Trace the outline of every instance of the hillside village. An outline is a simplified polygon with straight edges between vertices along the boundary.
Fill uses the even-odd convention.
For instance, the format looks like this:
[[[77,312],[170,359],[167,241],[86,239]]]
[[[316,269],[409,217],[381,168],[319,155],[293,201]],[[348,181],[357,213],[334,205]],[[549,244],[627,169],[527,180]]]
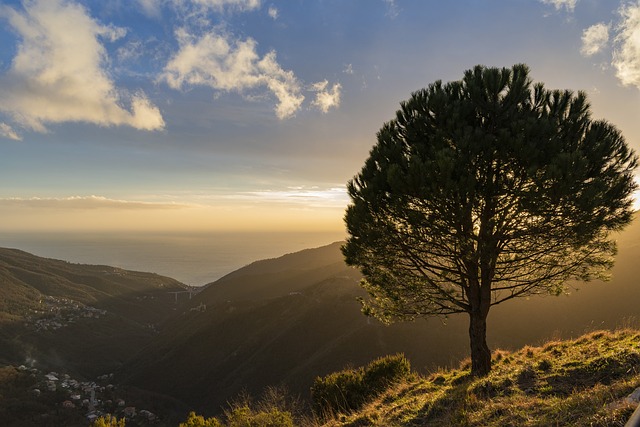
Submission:
[[[113,381],[114,377],[113,373],[101,375],[94,381],[81,381],[66,373],[50,372],[46,373],[36,368],[21,365],[14,369],[24,374],[28,374],[33,379],[33,384],[29,388],[29,392],[34,399],[40,399],[54,402],[57,408],[70,413],[74,412],[86,418],[89,423],[106,414],[111,414],[129,421],[135,421],[135,425],[156,425],[160,420],[158,416],[146,409],[128,405],[121,390]],[[43,418],[48,414],[42,414]],[[49,408],[53,411],[57,409]]]
[[[41,331],[56,330],[70,325],[81,319],[92,318],[97,319],[105,315],[107,311],[83,304],[68,298],[44,295],[39,301],[39,307],[32,310],[25,318],[25,326],[36,331]]]

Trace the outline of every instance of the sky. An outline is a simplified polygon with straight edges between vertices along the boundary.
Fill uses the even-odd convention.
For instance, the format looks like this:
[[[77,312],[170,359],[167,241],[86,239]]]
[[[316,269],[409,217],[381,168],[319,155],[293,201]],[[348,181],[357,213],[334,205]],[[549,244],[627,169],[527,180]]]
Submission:
[[[349,201],[345,189],[346,182],[359,172],[383,123],[393,118],[400,102],[436,80],[459,80],[474,65],[509,67],[518,63],[528,63],[533,80],[549,88],[587,92],[594,118],[608,120],[622,131],[630,145],[640,152],[640,1],[572,0],[95,0],[1,0],[0,11],[0,231],[343,231],[343,212]]]

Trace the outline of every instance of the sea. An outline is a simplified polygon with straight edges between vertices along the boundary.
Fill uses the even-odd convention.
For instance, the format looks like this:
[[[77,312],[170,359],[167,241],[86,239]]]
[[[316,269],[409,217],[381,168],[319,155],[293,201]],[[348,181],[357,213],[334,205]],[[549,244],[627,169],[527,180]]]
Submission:
[[[20,249],[38,256],[63,260],[75,263],[105,265],[138,271],[151,272],[170,277],[191,286],[200,286],[213,282],[227,274],[258,260],[274,258],[301,250],[323,246],[345,239],[345,232],[250,232],[126,233],[118,232],[102,233],[14,232],[0,232],[0,247]]]

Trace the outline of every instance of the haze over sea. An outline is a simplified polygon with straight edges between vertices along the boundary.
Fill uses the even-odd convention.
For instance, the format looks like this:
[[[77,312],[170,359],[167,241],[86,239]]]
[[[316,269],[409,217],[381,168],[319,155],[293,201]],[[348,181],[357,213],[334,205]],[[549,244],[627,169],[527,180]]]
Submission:
[[[108,265],[130,270],[151,272],[171,277],[191,286],[204,285],[257,260],[273,258],[292,252],[321,246],[344,239],[344,233],[332,232],[258,232],[142,233],[56,233],[0,232],[0,246],[19,249],[42,257],[60,259],[75,263]]]

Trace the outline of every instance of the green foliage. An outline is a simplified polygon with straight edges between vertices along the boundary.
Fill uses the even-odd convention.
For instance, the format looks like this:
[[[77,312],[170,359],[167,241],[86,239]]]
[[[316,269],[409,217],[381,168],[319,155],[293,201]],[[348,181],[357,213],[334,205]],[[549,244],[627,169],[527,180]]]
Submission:
[[[324,417],[338,413],[347,413],[358,409],[371,400],[385,391],[391,386],[407,378],[411,373],[409,361],[401,354],[379,358],[371,362],[365,367],[361,367],[357,369],[347,369],[332,373],[324,377],[316,377],[311,391],[314,411],[317,416]]]
[[[542,294],[562,294],[568,279],[587,280],[606,277],[616,251],[615,242],[608,237],[611,232],[620,230],[633,219],[632,194],[636,187],[633,172],[638,161],[618,129],[604,121],[592,120],[585,93],[547,89],[531,81],[528,67],[522,64],[500,69],[477,66],[465,72],[462,80],[443,84],[440,80],[415,93],[401,107],[394,119],[384,124],[360,173],[347,184],[352,203],[344,216],[349,235],[343,250],[347,263],[359,267],[365,276],[363,286],[372,298],[363,301],[364,311],[386,322],[465,312],[469,314],[473,373],[486,374],[490,368],[490,353],[486,343],[486,319],[491,306],[513,298]]]
[[[516,426],[564,426],[569,427],[624,426],[638,404],[625,400],[640,384],[640,331],[627,329],[613,332],[599,331],[574,340],[550,342],[542,347],[527,347],[512,353],[502,352],[494,354],[494,367],[488,376],[476,378],[469,375],[468,366],[450,370],[442,370],[425,378],[413,376],[411,381],[402,381],[361,409],[351,414],[344,414],[325,421],[325,427],[376,425],[381,426],[466,426],[489,427]]]
[[[291,406],[300,406],[298,402],[291,402],[286,392],[283,388],[275,387],[269,387],[265,391],[261,399],[256,403],[252,402],[249,397],[242,397],[234,403],[232,403],[228,409],[224,411],[224,416],[222,421],[217,418],[210,418],[206,419],[202,416],[191,412],[186,421],[180,424],[180,427],[293,427],[294,423]]]
[[[314,413],[319,416],[323,417],[334,414],[351,412],[361,407],[366,400],[365,392],[363,382],[363,368],[357,369],[347,369],[337,372],[332,373],[324,377],[317,377],[314,382],[311,391]]]
[[[125,427],[125,418],[118,419],[117,417],[107,414],[96,419],[91,425],[91,427]]]
[[[256,412],[247,406],[239,406],[226,413],[227,420],[226,427],[293,427],[293,420],[290,413],[276,408],[271,408],[265,411]]]
[[[411,372],[410,363],[403,354],[395,354],[382,357],[370,362],[364,370],[363,381],[369,395],[378,395],[388,389],[391,385],[395,384],[409,376]]]
[[[189,414],[186,421],[179,424],[179,427],[223,427],[223,426],[218,419],[212,417],[212,418],[205,419],[203,416],[199,415],[192,411]]]
[[[290,413],[274,407],[267,410],[257,411],[246,405],[234,407],[225,412],[226,422],[223,422],[214,417],[205,419],[203,416],[194,414],[196,412],[191,412],[185,422],[179,424],[180,427],[293,427],[293,420]]]

